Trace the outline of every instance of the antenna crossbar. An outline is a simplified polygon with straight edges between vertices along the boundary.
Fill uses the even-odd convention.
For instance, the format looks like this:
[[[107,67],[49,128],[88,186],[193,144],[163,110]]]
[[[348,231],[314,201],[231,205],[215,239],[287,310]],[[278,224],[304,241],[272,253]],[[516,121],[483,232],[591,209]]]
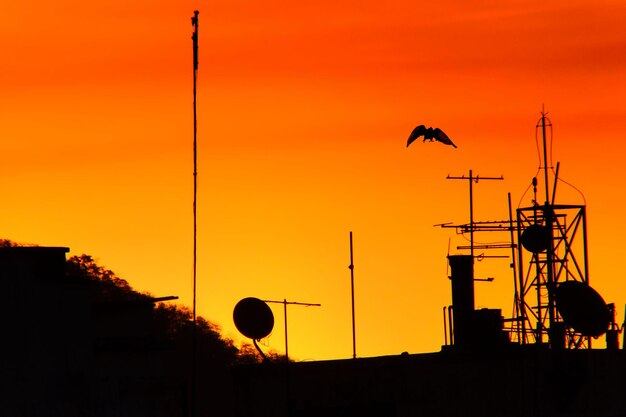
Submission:
[[[284,298],[282,301],[274,300],[261,300],[267,303],[272,303],[283,304],[284,320],[285,344],[285,357],[287,362],[289,361],[288,346],[287,309],[287,305],[296,305],[308,307],[321,307],[321,304],[313,303],[305,303],[292,301],[288,301]]]
[[[486,244],[474,245],[474,249],[508,249],[517,247],[517,245],[509,243],[496,243],[492,244]],[[465,249],[470,249],[470,246],[466,245],[461,245],[456,247],[460,250]],[[493,257],[495,256],[490,256]]]
[[[468,181],[469,185],[469,196],[470,220],[469,224],[470,242],[470,253],[473,260],[474,258],[474,240],[473,236],[475,229],[475,225],[473,213],[473,183],[476,182],[477,183],[481,180],[502,180],[505,178],[501,175],[500,177],[493,177],[489,176],[485,177],[481,177],[480,175],[474,175],[472,171],[473,170],[469,170],[469,175],[455,176],[448,175],[446,179],[460,180],[464,180]]]
[[[474,180],[476,183],[480,180],[502,180],[505,178],[501,175],[500,177],[487,177],[476,175],[478,176],[472,176],[472,175],[470,170],[470,175],[466,177],[465,175],[459,176],[452,176],[448,175],[445,179],[466,180]]]
[[[263,300],[264,302],[271,303],[278,303],[288,305],[292,305],[311,306],[316,306],[320,308],[321,304],[310,303],[294,302],[283,300],[284,301],[270,300]]]

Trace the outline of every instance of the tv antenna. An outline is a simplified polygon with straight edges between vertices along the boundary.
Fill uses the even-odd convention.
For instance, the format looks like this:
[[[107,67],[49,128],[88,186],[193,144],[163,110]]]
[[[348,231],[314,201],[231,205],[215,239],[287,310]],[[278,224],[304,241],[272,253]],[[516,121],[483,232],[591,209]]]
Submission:
[[[473,199],[473,183],[477,183],[481,180],[504,180],[503,176],[497,177],[482,177],[478,175],[474,176],[472,171],[470,168],[468,177],[464,175],[460,176],[452,176],[448,175],[446,179],[459,180],[464,180],[468,181],[469,185],[469,208],[470,220],[469,224],[470,242],[470,254],[472,258],[472,263],[475,257],[474,254],[474,237],[475,224],[474,220]]]
[[[285,347],[285,353],[286,361],[289,362],[288,345],[288,337],[287,316],[287,305],[296,305],[308,307],[314,306],[315,307],[321,307],[321,304],[307,303],[296,302],[292,301],[288,301],[284,298],[283,301],[267,300],[262,300],[266,303],[274,303],[283,304],[284,318]]]

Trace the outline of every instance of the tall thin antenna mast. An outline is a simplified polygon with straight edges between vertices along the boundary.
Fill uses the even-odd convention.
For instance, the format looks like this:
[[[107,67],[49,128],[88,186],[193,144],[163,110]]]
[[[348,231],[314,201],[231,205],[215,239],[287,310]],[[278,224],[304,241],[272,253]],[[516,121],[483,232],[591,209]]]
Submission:
[[[194,187],[193,192],[193,279],[193,319],[195,328],[196,312],[196,287],[197,253],[197,83],[198,61],[198,11],[194,11],[194,17],[192,17],[192,23],[194,30],[192,35],[193,45],[193,183]]]
[[[543,153],[543,163],[545,190],[545,195],[544,212],[545,222],[550,234],[550,243],[546,251],[546,262],[548,301],[548,312],[549,328],[551,333],[555,327],[557,317],[556,306],[554,298],[557,283],[555,279],[555,274],[553,261],[554,261],[555,250],[554,246],[553,225],[556,220],[554,216],[554,210],[551,205],[550,198],[549,179],[548,170],[553,168],[549,166],[547,147],[547,140],[546,127],[551,127],[550,121],[546,116],[545,108],[542,108],[540,123],[542,131]],[[555,342],[552,339],[552,332],[549,337],[550,342]]]
[[[197,99],[197,84],[198,62],[198,19],[199,11],[195,10],[191,19],[193,28],[192,38],[193,44],[193,183],[194,187],[193,192],[193,296],[192,351],[192,367],[191,374],[192,378],[191,385],[191,417],[195,416],[196,375],[197,337],[196,307],[197,257]]]
[[[351,230],[350,232],[350,263],[349,268],[351,272],[351,289],[352,311],[352,330],[353,352],[353,358],[356,358],[356,338],[355,315],[355,309],[354,286],[354,274],[353,251],[353,235]]]
[[[550,167],[548,165],[548,155],[547,148],[546,131],[546,127],[551,125],[550,121],[546,117],[547,114],[544,109],[542,109],[540,122],[542,131],[543,153],[543,168],[544,172],[545,194],[545,204],[549,204],[550,200],[549,199],[550,192],[549,188],[548,175],[548,171]],[[548,125],[546,122],[547,119]]]

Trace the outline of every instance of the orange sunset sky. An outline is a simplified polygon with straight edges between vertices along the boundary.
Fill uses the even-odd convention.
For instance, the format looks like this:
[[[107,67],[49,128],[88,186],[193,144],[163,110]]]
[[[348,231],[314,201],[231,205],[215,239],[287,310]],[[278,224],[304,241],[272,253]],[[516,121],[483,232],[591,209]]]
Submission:
[[[551,165],[560,162],[561,177],[581,190],[588,205],[590,282],[608,301],[616,303],[621,323],[626,301],[626,277],[623,270],[626,155],[626,3],[616,0],[407,1],[333,0],[106,1],[38,0],[23,2],[2,0],[0,74],[1,196],[0,237],[23,243],[70,247],[70,256],[88,253],[138,289],[158,296],[177,295],[181,304],[192,306],[192,18],[195,9],[200,11],[200,64],[198,84],[198,314],[218,323],[226,336],[242,341],[232,322],[232,308],[243,297],[318,303],[323,307],[289,307],[289,355],[298,360],[345,358],[352,356],[349,254],[349,231],[354,233],[358,356],[438,351],[443,343],[442,307],[451,301],[445,254],[468,242],[452,230],[433,227],[436,223],[469,221],[468,182],[447,180],[446,175],[504,176],[504,181],[480,181],[474,188],[476,221],[508,219],[507,191],[516,209],[539,166],[534,132],[543,104],[554,127]],[[505,317],[511,314],[513,287],[507,258],[477,262],[476,276],[496,276],[494,283],[476,283],[476,307],[502,308]],[[459,147],[418,141],[406,149],[407,135],[418,124],[441,127]],[[284,352],[282,305],[272,305],[277,325],[264,347]],[[561,183],[556,203],[584,204],[583,196]],[[506,240],[507,236],[477,235],[477,241]],[[531,204],[527,193],[521,205]]]

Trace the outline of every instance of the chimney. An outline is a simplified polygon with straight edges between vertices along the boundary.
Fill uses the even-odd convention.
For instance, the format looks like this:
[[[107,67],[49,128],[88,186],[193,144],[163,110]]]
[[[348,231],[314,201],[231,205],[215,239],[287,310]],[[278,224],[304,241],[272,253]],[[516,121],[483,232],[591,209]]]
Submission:
[[[473,321],[474,311],[475,307],[474,302],[474,282],[473,259],[472,255],[452,255],[448,257],[451,270],[451,275],[453,314],[454,342],[455,346],[463,347],[472,345]]]

